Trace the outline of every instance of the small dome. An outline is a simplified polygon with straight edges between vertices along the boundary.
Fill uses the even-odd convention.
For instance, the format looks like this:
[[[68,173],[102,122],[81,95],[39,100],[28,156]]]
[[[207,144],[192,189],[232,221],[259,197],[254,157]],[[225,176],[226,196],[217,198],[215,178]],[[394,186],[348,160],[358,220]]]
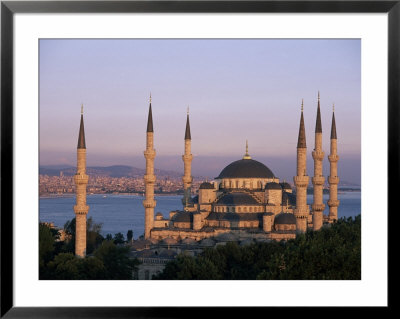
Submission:
[[[269,189],[280,190],[282,189],[281,185],[275,182],[269,182],[271,183],[267,183],[265,187],[265,189]]]
[[[157,212],[156,217],[159,216],[159,217],[163,217],[163,214],[161,212]]]
[[[282,188],[282,189],[286,190],[287,189],[292,189],[292,188],[289,183],[285,182],[284,182],[280,183],[280,184]]]
[[[289,213],[283,213],[283,212],[276,215],[274,221],[275,224],[296,224],[296,219],[294,215],[295,214]]]
[[[209,182],[204,182],[200,185],[199,189],[214,189],[214,185]]]

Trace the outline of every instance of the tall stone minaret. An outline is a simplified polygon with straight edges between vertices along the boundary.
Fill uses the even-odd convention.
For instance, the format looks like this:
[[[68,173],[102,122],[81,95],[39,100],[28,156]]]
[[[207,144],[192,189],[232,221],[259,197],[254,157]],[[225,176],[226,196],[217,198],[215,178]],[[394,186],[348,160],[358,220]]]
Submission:
[[[307,220],[309,213],[309,207],[307,204],[307,187],[309,183],[309,177],[306,172],[306,156],[307,158],[306,150],[306,139],[304,122],[303,111],[303,102],[302,100],[301,111],[301,115],[299,132],[297,148],[297,176],[294,176],[294,182],[296,189],[296,207],[294,211],[294,214],[296,218],[296,227],[297,233],[304,233],[307,229]]]
[[[153,228],[154,216],[154,209],[156,205],[156,201],[154,199],[154,186],[156,179],[154,172],[154,160],[156,153],[155,149],[153,147],[153,125],[152,116],[151,97],[150,93],[150,98],[148,118],[146,138],[146,149],[144,152],[144,156],[146,160],[146,174],[144,175],[145,189],[145,200],[143,201],[143,205],[145,209],[145,239],[150,238],[151,229]]]
[[[323,221],[323,213],[325,206],[323,202],[323,189],[325,178],[323,175],[323,163],[324,153],[322,149],[322,129],[320,107],[320,95],[318,91],[318,103],[316,123],[315,134],[315,147],[312,156],[314,160],[314,176],[312,179],[313,188],[314,190],[313,195],[312,214],[313,226],[313,230],[318,230],[322,227]]]
[[[191,175],[191,163],[193,157],[191,153],[191,136],[190,132],[189,111],[188,107],[187,113],[187,117],[185,135],[184,142],[185,140],[184,154],[182,157],[184,164],[184,174],[182,178],[183,183],[184,193],[183,203],[184,207],[190,206],[192,202],[191,197],[191,187],[193,179]]]
[[[85,257],[86,253],[86,217],[90,207],[86,203],[86,189],[88,182],[88,175],[86,175],[86,149],[84,128],[83,111],[83,104],[81,110],[81,117],[79,135],[77,149],[77,171],[74,177],[76,188],[76,205],[74,206],[74,210],[76,217],[76,227],[75,250],[75,255],[81,257]]]
[[[337,164],[339,157],[337,154],[337,140],[335,119],[334,110],[334,106],[333,104],[332,125],[331,129],[330,146],[330,154],[328,157],[330,164],[330,175],[328,181],[330,186],[330,190],[328,203],[329,209],[329,222],[331,223],[337,220],[338,216],[338,207],[340,202],[338,199],[337,192],[338,188],[339,178],[337,174]]]

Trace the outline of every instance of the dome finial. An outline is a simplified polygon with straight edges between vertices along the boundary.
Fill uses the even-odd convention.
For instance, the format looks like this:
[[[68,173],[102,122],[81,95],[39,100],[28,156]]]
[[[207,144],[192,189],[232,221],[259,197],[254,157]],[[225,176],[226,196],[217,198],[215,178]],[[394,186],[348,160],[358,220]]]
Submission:
[[[81,105],[81,113],[83,116],[83,102]]]
[[[151,104],[152,100],[151,91],[150,93],[149,101]]]
[[[320,101],[320,91],[318,89],[318,101]]]
[[[335,104],[333,102],[333,113],[335,110]]]
[[[244,159],[251,159],[251,158],[248,153],[248,140],[246,140],[246,152],[243,158]]]
[[[302,98],[301,111],[302,112],[303,112],[303,108],[304,102]]]
[[[187,115],[189,115],[189,106],[187,106]]]

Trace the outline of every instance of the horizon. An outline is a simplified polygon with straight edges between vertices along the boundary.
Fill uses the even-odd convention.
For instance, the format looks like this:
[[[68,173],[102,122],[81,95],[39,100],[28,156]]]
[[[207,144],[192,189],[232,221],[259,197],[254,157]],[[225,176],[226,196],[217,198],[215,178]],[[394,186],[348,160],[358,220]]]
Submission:
[[[234,40],[168,40],[56,40],[40,39],[40,134],[39,153],[40,165],[61,164],[75,165],[81,103],[83,102],[88,166],[126,165],[144,168],[145,135],[150,93],[151,92],[156,155],[154,168],[184,172],[182,159],[187,108],[189,104],[193,159],[192,175],[215,177],[230,162],[241,159],[245,151],[245,141],[249,140],[249,155],[267,166],[281,179],[292,180],[296,169],[296,149],[300,116],[301,99],[304,99],[304,114],[307,143],[307,174],[313,177],[313,161],[311,155],[313,149],[318,90],[321,96],[324,160],[324,174],[329,175],[329,142],[333,102],[335,106],[339,161],[338,168],[340,180],[361,184],[361,43],[359,39],[301,40],[258,39]]]

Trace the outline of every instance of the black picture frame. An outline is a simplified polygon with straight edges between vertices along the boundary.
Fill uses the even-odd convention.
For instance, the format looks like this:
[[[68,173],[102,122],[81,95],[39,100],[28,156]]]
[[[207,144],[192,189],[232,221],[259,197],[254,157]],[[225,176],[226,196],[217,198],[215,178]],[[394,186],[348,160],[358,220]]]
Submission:
[[[13,17],[15,13],[90,13],[151,12],[178,13],[201,12],[205,13],[220,12],[242,12],[297,13],[301,12],[314,13],[388,13],[388,161],[388,210],[394,209],[395,185],[400,177],[398,167],[399,162],[400,126],[398,125],[400,100],[400,0],[390,1],[310,1],[260,1],[1,1],[1,194],[1,282],[1,317],[12,318],[129,318],[135,317],[146,318],[163,318],[189,317],[193,316],[193,308],[163,307],[158,308],[126,307],[119,308],[107,307],[36,307],[32,308],[14,307],[13,300],[13,231],[13,68]],[[204,308],[195,310],[196,315],[226,316],[226,308]],[[390,227],[395,227],[388,213],[388,266],[391,262],[389,252],[391,247],[390,234]],[[290,307],[292,313],[308,315],[309,310],[305,307]],[[249,314],[249,308],[235,309],[235,315]],[[391,308],[391,299],[388,293],[388,307],[380,308],[386,310]],[[387,281],[390,287],[391,280]]]

